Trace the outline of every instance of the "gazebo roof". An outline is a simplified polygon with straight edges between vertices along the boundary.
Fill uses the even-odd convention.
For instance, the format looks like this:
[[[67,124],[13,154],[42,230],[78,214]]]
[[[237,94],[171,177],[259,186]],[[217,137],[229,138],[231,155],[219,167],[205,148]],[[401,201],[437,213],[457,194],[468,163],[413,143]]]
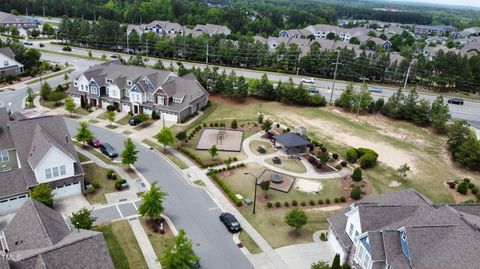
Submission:
[[[290,133],[280,134],[282,135],[277,135],[273,137],[276,141],[289,148],[293,147],[304,146],[310,145],[311,143],[303,137],[298,134],[288,132]]]

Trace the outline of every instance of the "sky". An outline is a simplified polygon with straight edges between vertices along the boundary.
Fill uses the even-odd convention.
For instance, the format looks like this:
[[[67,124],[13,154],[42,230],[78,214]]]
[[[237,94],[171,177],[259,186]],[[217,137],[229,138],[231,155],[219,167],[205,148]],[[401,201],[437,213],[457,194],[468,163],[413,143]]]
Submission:
[[[480,0],[405,0],[403,1],[413,2],[420,3],[418,2],[424,3],[437,4],[456,5],[475,7],[480,7]]]

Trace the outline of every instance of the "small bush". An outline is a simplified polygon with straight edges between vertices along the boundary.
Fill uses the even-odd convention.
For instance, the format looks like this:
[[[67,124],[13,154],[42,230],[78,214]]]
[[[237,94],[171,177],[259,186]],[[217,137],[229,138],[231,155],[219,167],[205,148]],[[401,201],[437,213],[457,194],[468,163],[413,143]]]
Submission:
[[[318,202],[319,205],[321,205],[325,202],[321,199],[319,199]]]
[[[212,123],[210,123],[209,126],[212,127],[215,125]]]
[[[467,194],[468,190],[469,183],[465,181],[461,182],[463,183],[458,184],[457,188],[457,192],[459,192],[459,193],[464,195]]]
[[[340,202],[344,203],[345,201],[346,203],[346,198],[344,196],[340,196],[339,198]]]
[[[341,164],[342,167],[346,167],[347,165],[347,161],[342,161]]]
[[[233,119],[235,120],[232,120],[231,124],[231,128],[233,129],[237,129],[238,127],[238,125],[237,120]]]
[[[346,155],[346,160],[351,163],[356,163],[358,157],[357,156],[357,150],[354,148],[350,148],[352,149],[347,150]]]
[[[298,204],[297,200],[293,200],[292,202],[292,206],[298,206]]]
[[[238,159],[237,157],[233,157],[233,161],[235,162],[239,160]]]
[[[207,123],[203,123],[203,127],[207,127]]]
[[[335,169],[340,170],[342,169],[342,166],[339,164],[335,166]]]
[[[319,162],[319,163],[316,164],[316,168],[319,170],[322,169],[323,165],[323,164]]]
[[[469,189],[473,189],[475,186],[476,185],[470,182],[468,187]]]
[[[463,181],[469,183],[470,183],[470,179],[468,178],[464,178]]]
[[[455,189],[456,185],[457,184],[453,181],[451,181],[447,182],[447,183],[451,189]]]
[[[137,115],[136,114],[136,118],[141,122],[144,122],[148,120],[149,119],[149,115],[142,113]]]
[[[289,207],[289,205],[290,205],[288,201],[285,201],[284,204],[285,207]]]
[[[320,235],[320,240],[323,241],[327,241],[327,237],[325,233],[322,232]]]
[[[478,186],[477,188],[476,186],[471,189],[472,194],[477,194],[478,192]]]
[[[273,204],[271,202],[267,202],[267,206],[268,208],[272,208]]]
[[[126,180],[124,179],[120,179],[122,180],[117,180],[115,183],[115,188],[118,190],[122,190],[122,184],[126,183]]]
[[[301,206],[306,206],[306,202],[304,201],[302,201],[301,204]]]
[[[326,204],[330,204],[330,199],[328,197],[325,201]]]
[[[360,187],[358,186],[354,186],[351,191],[350,196],[351,198],[355,200],[359,200],[361,197],[362,192]]]
[[[308,162],[312,164],[316,163],[316,158],[312,156],[309,156],[308,158]]]
[[[314,204],[315,206],[315,201],[314,200],[310,200],[309,203],[309,204],[313,206]]]
[[[357,181],[357,182],[362,180],[362,173],[361,169],[357,167],[358,168],[355,168],[352,175],[352,179],[353,181]]]
[[[90,184],[94,187],[92,188],[98,189],[101,187],[100,183],[98,181],[94,181]]]
[[[112,176],[115,175],[115,171],[112,169],[108,169],[107,172],[107,178],[109,179],[113,179]]]
[[[332,156],[333,159],[338,160],[339,156],[337,153],[333,153]]]
[[[276,203],[275,201],[275,205],[277,208],[281,207],[281,202],[277,201]]]
[[[335,197],[334,200],[335,203],[339,203],[339,201],[340,201],[338,197]]]
[[[360,165],[362,169],[365,169],[374,167],[377,163],[377,161],[378,155],[375,155],[371,153],[367,153],[361,157],[360,160]]]
[[[97,191],[96,190],[93,186],[90,186],[90,187],[86,189],[87,194],[93,194]]]

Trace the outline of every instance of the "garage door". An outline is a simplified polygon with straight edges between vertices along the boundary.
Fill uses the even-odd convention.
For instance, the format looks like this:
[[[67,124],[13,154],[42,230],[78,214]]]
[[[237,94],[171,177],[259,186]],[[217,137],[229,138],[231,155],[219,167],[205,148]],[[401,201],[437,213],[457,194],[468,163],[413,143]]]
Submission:
[[[63,186],[57,187],[53,190],[54,198],[60,198],[76,194],[80,194],[81,192],[81,187],[79,182],[75,183],[69,184]]]
[[[106,109],[108,105],[109,107],[110,103],[107,101],[103,100],[102,101],[102,108],[105,108]]]
[[[144,107],[143,113],[149,115],[153,114],[152,113],[152,109],[147,107]]]
[[[129,104],[122,104],[122,112],[130,112],[131,110],[131,108]]]
[[[167,121],[178,122],[178,118],[177,115],[173,114],[162,113],[162,117]]]
[[[78,106],[82,105],[81,104],[81,97],[79,96],[74,95],[72,96],[74,103]]]
[[[18,210],[24,203],[27,199],[27,195],[26,194],[15,197],[12,197],[8,199],[6,199],[0,200],[0,215],[2,215],[14,212]]]

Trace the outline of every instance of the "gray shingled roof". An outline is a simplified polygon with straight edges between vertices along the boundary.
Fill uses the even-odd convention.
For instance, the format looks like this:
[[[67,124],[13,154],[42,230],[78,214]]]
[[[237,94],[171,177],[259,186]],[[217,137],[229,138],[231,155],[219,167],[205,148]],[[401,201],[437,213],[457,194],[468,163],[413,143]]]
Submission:
[[[12,196],[16,194],[25,193],[32,186],[38,185],[35,175],[30,165],[29,160],[33,163],[37,163],[41,155],[32,155],[30,160],[30,154],[34,146],[38,154],[39,153],[51,148],[45,145],[49,144],[54,146],[75,160],[74,167],[76,176],[84,174],[83,169],[77,156],[76,151],[72,142],[64,121],[62,116],[48,116],[29,119],[21,119],[10,121],[5,120],[6,111],[4,109],[0,111],[0,130],[9,131],[4,133],[0,133],[0,142],[5,141],[9,143],[13,141],[13,145],[9,145],[10,149],[15,147],[20,164],[18,168],[8,172],[0,173],[0,197]],[[11,138],[6,138],[9,133]],[[7,123],[9,127],[6,129]]]
[[[273,136],[274,140],[275,140],[283,145],[288,148],[302,146],[306,146],[311,144],[310,142],[298,134],[289,132],[284,134]]]
[[[6,149],[10,149],[14,148],[13,141],[9,132],[7,126],[9,122],[9,117],[8,112],[6,108],[2,107],[1,109],[0,107],[0,150]]]
[[[29,198],[26,202],[7,226],[5,230],[6,238],[10,249],[8,254],[20,256],[20,261],[10,261],[10,266],[13,268],[25,269],[30,268],[64,268],[79,269],[94,268],[109,269],[114,268],[105,240],[101,233],[84,230],[71,230],[61,215],[48,207]]]
[[[40,125],[36,125],[33,133],[33,137],[31,147],[29,153],[28,161],[32,168],[35,168],[45,156],[52,147],[55,147],[74,160],[74,158],[71,153],[67,150],[59,143],[54,139],[51,138],[49,134],[45,131],[43,129]]]
[[[0,53],[3,54],[8,57],[14,60],[16,55],[15,54],[11,48],[9,47],[1,47],[0,49]]]
[[[22,16],[15,16],[15,15],[0,11],[0,24],[19,24],[17,23],[30,24],[34,22]]]

